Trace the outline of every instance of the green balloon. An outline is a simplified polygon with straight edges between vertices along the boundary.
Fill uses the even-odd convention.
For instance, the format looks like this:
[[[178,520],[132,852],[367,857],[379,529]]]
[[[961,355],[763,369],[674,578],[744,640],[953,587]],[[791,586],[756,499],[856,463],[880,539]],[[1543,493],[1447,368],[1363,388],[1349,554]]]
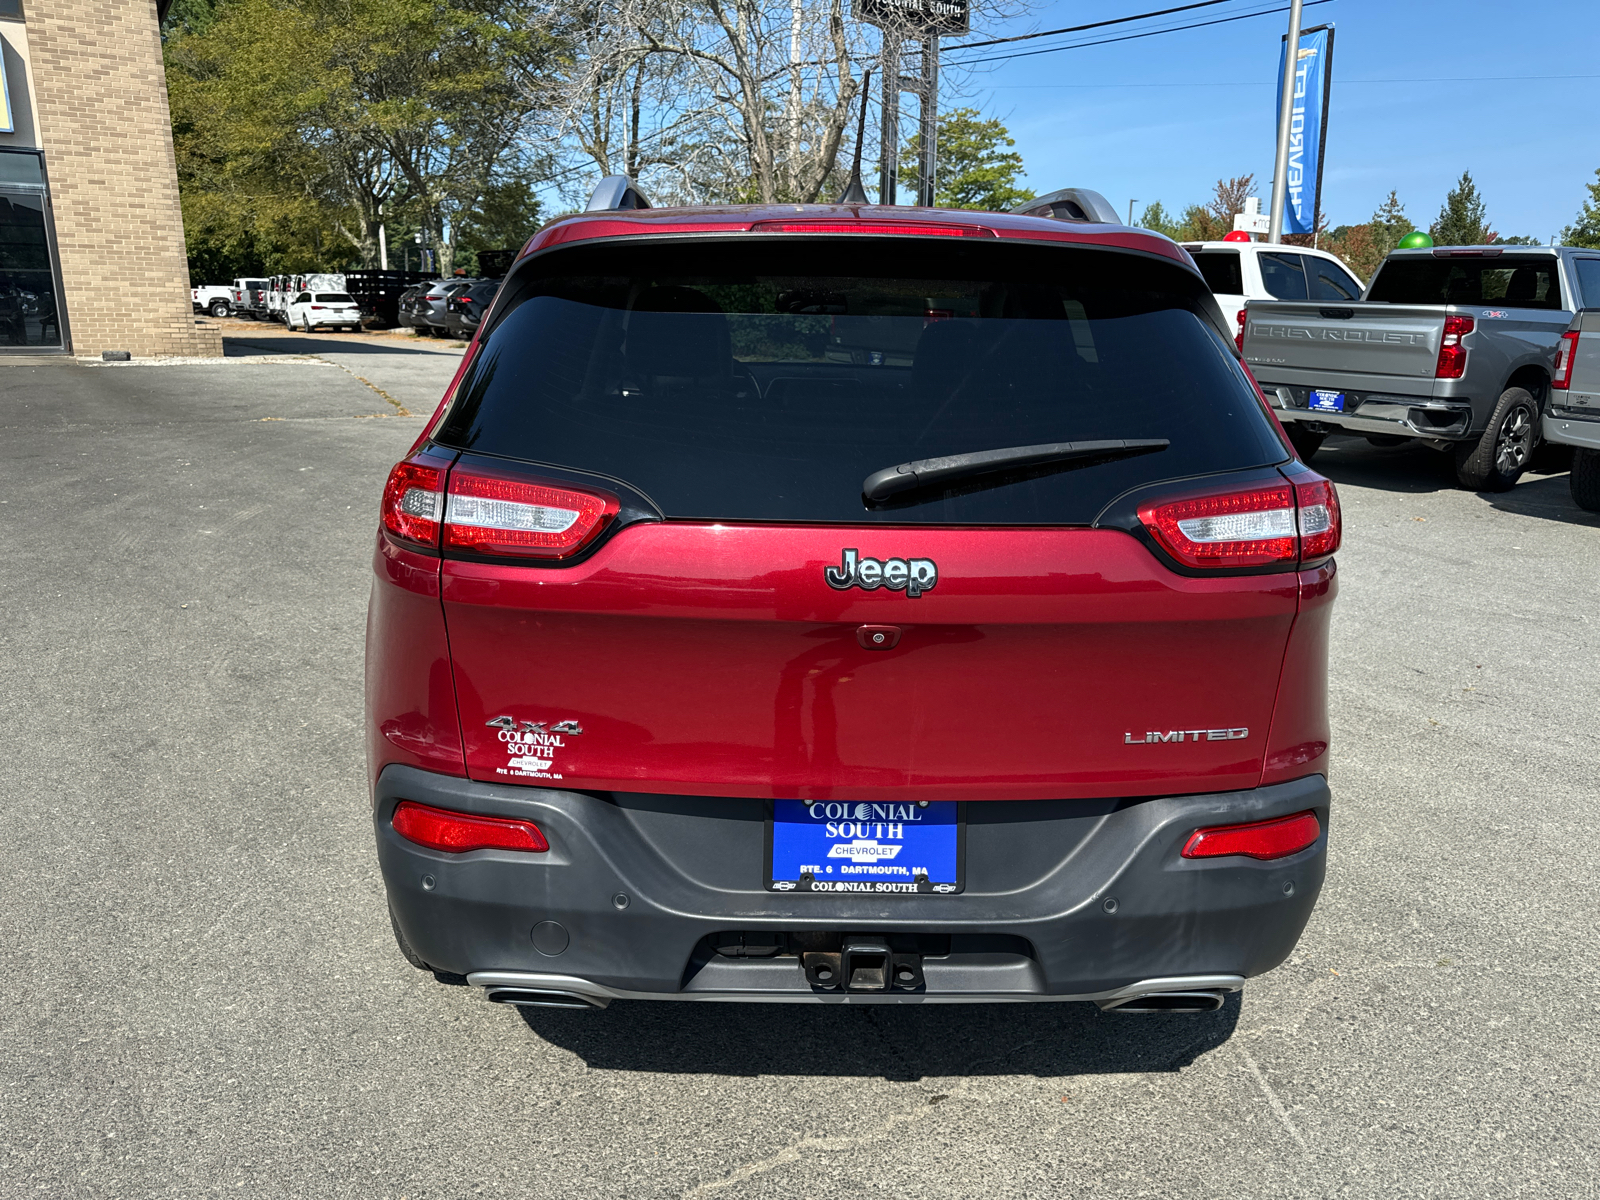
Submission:
[[[1404,249],[1423,248],[1431,248],[1434,244],[1432,238],[1428,233],[1416,230],[1403,237],[1398,244],[1398,248]]]

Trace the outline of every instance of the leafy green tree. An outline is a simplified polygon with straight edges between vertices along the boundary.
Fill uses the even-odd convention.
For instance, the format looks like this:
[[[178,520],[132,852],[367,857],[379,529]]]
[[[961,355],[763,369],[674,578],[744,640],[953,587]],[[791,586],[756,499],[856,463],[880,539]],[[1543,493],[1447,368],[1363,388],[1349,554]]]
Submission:
[[[1138,226],[1161,233],[1177,241],[1180,236],[1180,223],[1168,215],[1161,201],[1157,201],[1148,205],[1139,219]]]
[[[1589,195],[1585,201],[1576,221],[1562,231],[1561,240],[1564,245],[1591,248],[1600,248],[1600,169],[1596,169],[1597,182],[1586,185]]]
[[[1469,171],[1465,171],[1456,186],[1448,193],[1439,216],[1429,231],[1436,245],[1482,245],[1494,240],[1494,235],[1488,226],[1485,202],[1478,191]]]
[[[1003,123],[997,119],[984,120],[975,108],[959,108],[940,115],[938,125],[936,202],[940,207],[1005,212],[1036,196],[1034,192],[1018,185],[1018,176],[1024,171],[1022,155],[1010,149],[1016,144]],[[913,136],[903,154],[901,169],[906,178],[915,179],[920,157],[919,137]]]

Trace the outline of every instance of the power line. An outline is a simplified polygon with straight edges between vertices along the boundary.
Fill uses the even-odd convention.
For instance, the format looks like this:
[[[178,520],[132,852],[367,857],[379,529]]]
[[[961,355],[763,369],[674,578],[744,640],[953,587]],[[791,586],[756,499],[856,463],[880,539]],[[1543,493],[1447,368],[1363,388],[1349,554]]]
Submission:
[[[1071,89],[1155,88],[1183,88],[1276,87],[1276,83],[1269,81],[1246,81],[1224,83],[1206,82],[1054,84],[1004,85],[981,85],[990,90]],[[1438,77],[1351,79],[1340,78],[1335,81],[1339,86],[1356,85],[1428,83],[1443,82],[1514,81],[1527,83],[1559,81],[1600,79],[1598,74],[1567,75]]]
[[[1075,26],[1001,38],[949,47],[953,51],[985,47],[1055,35],[1078,32],[1119,24],[1162,16],[1227,2],[1227,0],[1200,0],[1198,2],[1167,9]]]
[[[1076,43],[1036,50],[953,61],[952,65],[969,66],[989,62],[1006,61],[1019,58],[1140,39],[1168,33],[1216,25],[1289,11],[1287,5],[1279,7],[1210,20],[1129,34],[1116,37]],[[1331,2],[1333,0],[1309,0],[1302,6],[1307,8]]]

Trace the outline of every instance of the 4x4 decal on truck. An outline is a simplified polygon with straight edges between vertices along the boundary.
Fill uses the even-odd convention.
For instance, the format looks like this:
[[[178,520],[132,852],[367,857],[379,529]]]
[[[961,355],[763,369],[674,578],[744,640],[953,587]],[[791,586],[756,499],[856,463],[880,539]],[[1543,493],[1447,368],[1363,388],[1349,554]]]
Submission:
[[[857,549],[847,548],[842,551],[842,563],[839,567],[827,566],[824,573],[827,584],[838,591],[856,587],[869,591],[883,587],[897,591],[904,590],[908,597],[916,598],[935,587],[938,579],[938,569],[933,560],[922,558],[907,559],[893,558],[883,561],[860,557]]]

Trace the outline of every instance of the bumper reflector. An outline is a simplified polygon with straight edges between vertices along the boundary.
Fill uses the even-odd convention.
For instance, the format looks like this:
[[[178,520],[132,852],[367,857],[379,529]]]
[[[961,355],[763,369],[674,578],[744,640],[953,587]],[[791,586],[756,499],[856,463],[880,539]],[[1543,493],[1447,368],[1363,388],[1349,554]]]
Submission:
[[[392,818],[393,827],[403,838],[432,849],[453,854],[490,848],[534,852],[548,852],[548,842],[535,824],[525,820],[489,817],[440,809],[404,800],[397,805]]]
[[[1315,813],[1308,811],[1293,816],[1254,823],[1203,828],[1195,831],[1189,838],[1181,853],[1184,858],[1201,858],[1231,856],[1244,856],[1262,860],[1270,860],[1289,856],[1314,844],[1322,831]]]

